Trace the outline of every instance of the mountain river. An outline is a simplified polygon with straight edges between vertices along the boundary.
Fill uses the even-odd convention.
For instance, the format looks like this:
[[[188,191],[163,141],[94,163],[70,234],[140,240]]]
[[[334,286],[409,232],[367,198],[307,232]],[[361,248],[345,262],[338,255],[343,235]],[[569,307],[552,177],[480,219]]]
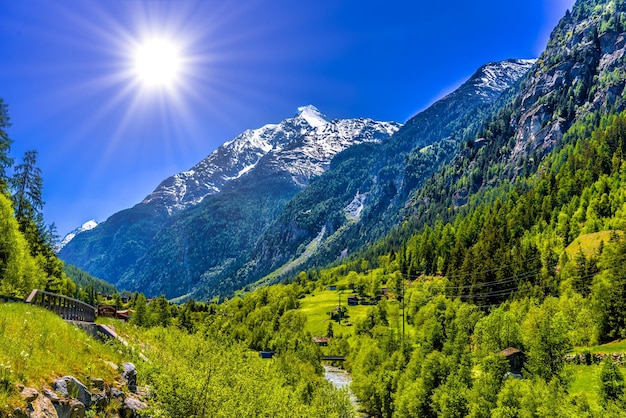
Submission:
[[[336,367],[327,365],[323,365],[324,369],[324,374],[325,378],[333,384],[336,388],[341,389],[347,389],[350,396],[350,400],[354,407],[357,412],[359,409],[358,399],[353,395],[349,388],[352,378],[350,374],[344,370]]]

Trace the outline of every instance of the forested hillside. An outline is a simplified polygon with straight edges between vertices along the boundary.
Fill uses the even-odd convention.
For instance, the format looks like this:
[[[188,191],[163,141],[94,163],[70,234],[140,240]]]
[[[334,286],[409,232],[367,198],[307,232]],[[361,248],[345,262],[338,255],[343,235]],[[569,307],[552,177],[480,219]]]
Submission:
[[[474,137],[489,115],[510,101],[519,86],[519,82],[533,64],[534,60],[508,60],[484,65],[456,90],[413,117],[390,139],[380,144],[365,144],[354,146],[335,157],[329,170],[318,178],[312,180],[308,187],[291,200],[256,247],[251,261],[236,275],[242,283],[271,274],[271,280],[276,282],[294,273],[293,259],[301,256],[309,243],[319,241],[315,248],[296,268],[323,266],[343,255],[350,254],[375,242],[402,220],[402,211],[407,198],[441,167],[450,162],[459,150],[459,145],[468,138]]]
[[[11,126],[7,105],[0,98],[0,294],[21,297],[27,296],[34,287],[68,295],[73,295],[76,289],[75,284],[63,273],[63,262],[57,258],[54,252],[54,227],[45,224],[42,213],[44,203],[42,197],[43,181],[41,171],[37,166],[37,151],[27,151],[19,164],[15,164],[10,152],[12,141],[6,130]]]
[[[626,158],[626,113],[579,121],[565,134],[565,146],[544,158],[541,171],[492,188],[484,200],[473,199],[452,221],[427,225],[404,241],[409,226],[379,242],[375,250],[332,268],[302,272],[288,284],[264,288],[211,308],[216,313],[205,318],[213,332],[231,333],[254,349],[283,351],[284,344],[294,344],[285,324],[299,324],[293,329],[322,330],[331,338],[326,353],[346,355],[353,380],[351,388],[363,410],[371,416],[391,417],[470,416],[474,417],[549,416],[620,417],[625,406],[623,360],[626,354],[594,361],[596,349],[625,352],[626,325],[624,312],[626,305]],[[515,371],[522,379],[507,375],[511,367],[501,352],[511,347],[524,353],[524,367]],[[590,247],[565,250],[574,239],[583,242],[589,235],[605,237]],[[373,306],[353,306],[345,303],[348,296],[382,299]],[[335,293],[329,304],[316,308],[307,301],[322,293]],[[566,363],[566,357],[575,349],[577,365]],[[321,325],[312,310],[326,312]],[[303,340],[299,353],[307,357],[310,352]],[[343,305],[341,318],[334,313],[338,303]],[[595,345],[612,341],[605,349]]]

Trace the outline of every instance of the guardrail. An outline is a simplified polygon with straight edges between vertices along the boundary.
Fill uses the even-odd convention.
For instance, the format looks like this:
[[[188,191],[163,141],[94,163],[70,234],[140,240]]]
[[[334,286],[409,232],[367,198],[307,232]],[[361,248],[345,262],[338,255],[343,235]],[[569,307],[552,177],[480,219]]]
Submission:
[[[88,304],[73,298],[68,297],[45,291],[34,289],[26,300],[26,302],[45,308],[54,312],[66,320],[80,321],[85,322],[95,322],[96,315],[96,311],[94,307]]]

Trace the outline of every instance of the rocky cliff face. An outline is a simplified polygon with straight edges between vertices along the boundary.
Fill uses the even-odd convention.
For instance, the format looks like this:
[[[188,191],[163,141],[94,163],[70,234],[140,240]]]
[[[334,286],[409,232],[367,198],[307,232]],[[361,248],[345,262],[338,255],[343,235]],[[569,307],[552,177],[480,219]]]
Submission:
[[[622,0],[578,0],[571,11],[566,14],[553,31],[546,49],[524,78],[518,91],[510,97],[509,101],[491,114],[484,127],[451,162],[447,172],[438,174],[437,179],[432,179],[414,195],[407,205],[406,216],[412,218],[418,224],[426,219],[425,213],[433,211],[431,201],[441,207],[458,208],[468,203],[474,195],[474,200],[481,199],[477,195],[504,181],[509,182],[520,176],[528,175],[540,170],[543,158],[552,150],[567,145],[566,131],[575,123],[581,121],[588,127],[594,126],[602,115],[626,110],[626,39],[626,3]]]
[[[579,1],[574,7],[560,22],[553,32],[546,49],[533,69],[518,100],[518,106],[510,121],[515,128],[514,145],[506,163],[512,167],[518,167],[523,159],[540,157],[553,148],[573,122],[596,110],[604,112],[625,110],[624,89],[626,82],[625,52],[626,40],[624,13],[626,9],[622,1]]]
[[[293,198],[257,245],[251,260],[238,274],[242,281],[252,281],[272,272],[272,281],[313,263],[322,265],[357,250],[382,235],[399,221],[408,195],[422,184],[440,166],[453,158],[464,138],[481,127],[489,108],[493,105],[527,73],[536,61],[512,59],[483,65],[456,90],[413,117],[386,142],[379,144],[363,144],[349,149],[335,157],[330,169],[310,183],[308,187]]]

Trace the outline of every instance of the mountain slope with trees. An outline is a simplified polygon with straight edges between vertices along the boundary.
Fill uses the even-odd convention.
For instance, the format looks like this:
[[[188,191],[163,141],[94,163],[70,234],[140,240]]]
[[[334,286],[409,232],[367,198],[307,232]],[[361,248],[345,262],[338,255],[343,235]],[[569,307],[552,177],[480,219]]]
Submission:
[[[44,204],[42,197],[43,182],[40,170],[37,166],[37,151],[27,151],[21,163],[14,166],[14,160],[10,154],[12,142],[7,131],[11,124],[8,112],[8,107],[0,98],[0,211],[2,215],[0,219],[0,294],[19,297],[25,297],[34,288],[70,295],[74,294],[76,286],[63,272],[63,263],[54,252],[55,227],[44,224],[42,211]]]
[[[220,281],[226,274],[241,267],[247,259],[247,255],[267,227],[276,217],[289,199],[327,169],[333,156],[352,145],[384,141],[399,128],[399,124],[363,119],[329,120],[311,105],[299,108],[298,114],[277,124],[269,124],[254,130],[249,130],[223,145],[191,169],[167,179],[139,205],[115,214],[95,228],[79,234],[60,250],[59,255],[65,260],[120,287],[176,297],[195,291],[201,286],[221,287],[228,294],[241,287],[242,283],[227,283]]]

